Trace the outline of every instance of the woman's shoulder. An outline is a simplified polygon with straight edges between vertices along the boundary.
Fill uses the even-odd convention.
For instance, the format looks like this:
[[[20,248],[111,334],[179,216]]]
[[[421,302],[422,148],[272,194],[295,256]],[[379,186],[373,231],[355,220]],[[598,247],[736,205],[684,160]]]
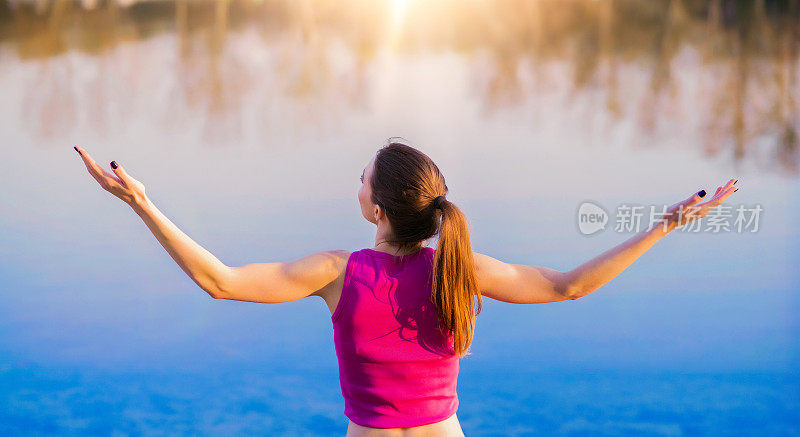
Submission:
[[[304,263],[301,267],[307,271],[316,271],[320,274],[331,275],[335,277],[342,275],[352,252],[348,250],[324,250],[316,253],[307,258],[308,262]]]
[[[341,249],[339,250],[331,250],[327,252],[336,262],[339,267],[343,267],[349,259],[353,251]]]

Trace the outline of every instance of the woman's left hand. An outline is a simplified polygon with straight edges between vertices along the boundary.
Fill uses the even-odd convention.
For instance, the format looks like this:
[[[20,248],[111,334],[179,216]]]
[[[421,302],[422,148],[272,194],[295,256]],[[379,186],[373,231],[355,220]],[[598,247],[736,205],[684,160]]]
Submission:
[[[721,204],[734,192],[739,189],[733,185],[739,181],[733,177],[723,186],[718,187],[713,196],[705,202],[698,204],[701,199],[700,193],[696,193],[686,199],[671,206],[664,217],[670,229],[678,228],[686,224],[704,217],[713,209]]]
[[[138,205],[142,204],[147,200],[145,187],[142,183],[128,175],[124,168],[115,161],[111,161],[111,166],[114,173],[110,173],[99,166],[83,148],[75,146],[74,149],[78,152],[92,177],[99,183],[102,188],[119,198],[132,207]]]

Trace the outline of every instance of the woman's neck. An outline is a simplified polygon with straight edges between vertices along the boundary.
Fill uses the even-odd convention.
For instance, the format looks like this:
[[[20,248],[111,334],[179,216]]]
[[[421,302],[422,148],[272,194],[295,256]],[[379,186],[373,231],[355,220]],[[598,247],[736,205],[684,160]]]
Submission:
[[[405,249],[401,251],[398,247],[387,242],[378,240],[373,250],[388,253],[396,256],[400,256],[409,254],[414,253],[421,249],[423,246],[422,242],[421,242],[410,248]]]

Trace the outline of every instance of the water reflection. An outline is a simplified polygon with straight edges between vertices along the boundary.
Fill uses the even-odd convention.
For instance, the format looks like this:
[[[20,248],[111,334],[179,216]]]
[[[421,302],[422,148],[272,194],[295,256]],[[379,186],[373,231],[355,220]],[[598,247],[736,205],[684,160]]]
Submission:
[[[105,2],[56,0],[33,2],[0,1],[0,40],[3,46],[3,70],[10,71],[21,62],[36,64],[35,72],[21,79],[25,92],[23,118],[27,128],[46,137],[55,137],[75,127],[77,118],[85,116],[99,133],[138,110],[149,115],[166,130],[179,128],[194,116],[202,115],[204,139],[214,142],[235,140],[250,113],[269,130],[270,111],[282,111],[278,98],[289,98],[310,126],[344,110],[370,110],[373,84],[384,71],[373,68],[386,55],[398,66],[408,58],[455,53],[468,59],[474,78],[473,92],[486,116],[525,105],[534,106],[534,115],[553,104],[568,107],[578,101],[589,123],[601,123],[605,132],[628,120],[633,121],[642,139],[669,135],[677,129],[695,129],[705,155],[731,153],[736,161],[750,155],[769,157],[767,165],[795,175],[798,170],[798,79],[800,8],[797,1],[673,0],[662,2],[623,0],[542,0],[462,1],[272,0]],[[146,95],[152,90],[163,92],[157,109]],[[62,55],[75,52],[90,56],[65,59]]]

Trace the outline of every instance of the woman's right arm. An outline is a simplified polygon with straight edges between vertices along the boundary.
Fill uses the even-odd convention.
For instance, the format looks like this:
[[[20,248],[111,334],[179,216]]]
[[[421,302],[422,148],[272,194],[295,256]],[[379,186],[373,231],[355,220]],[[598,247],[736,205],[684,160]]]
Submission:
[[[738,180],[732,179],[724,186],[718,188],[713,198],[702,204],[697,204],[705,194],[704,192],[694,194],[683,201],[671,206],[665,215],[666,225],[657,225],[638,233],[619,245],[605,252],[569,271],[562,271],[541,267],[506,263],[482,254],[474,253],[477,279],[482,295],[505,302],[514,303],[540,303],[573,300],[592,293],[617,276],[628,267],[658,241],[674,229],[694,220],[704,217],[709,211],[719,205],[738,188],[733,186]]]

